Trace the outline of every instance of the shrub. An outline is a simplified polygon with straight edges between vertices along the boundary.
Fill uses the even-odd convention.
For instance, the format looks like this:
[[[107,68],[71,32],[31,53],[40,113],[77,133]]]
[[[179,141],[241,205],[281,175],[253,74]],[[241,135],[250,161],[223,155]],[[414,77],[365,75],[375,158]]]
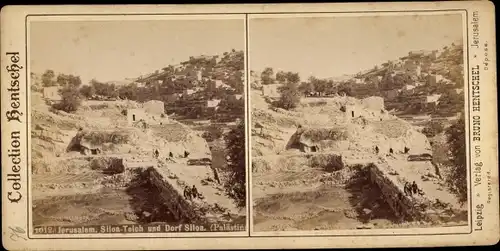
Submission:
[[[91,105],[88,107],[92,110],[98,110],[105,109],[109,107],[107,103],[106,105],[105,103],[103,104]]]
[[[211,127],[206,131],[202,134],[202,137],[209,142],[216,140],[222,137],[223,135],[223,131],[220,127],[214,126],[212,127]]]
[[[115,174],[124,172],[125,168],[123,164],[122,159],[116,158],[95,158],[91,160],[90,166],[92,170],[100,170],[107,174]]]
[[[450,171],[450,176],[448,177],[449,183],[452,189],[456,191],[461,202],[467,201],[467,168],[466,163],[465,128],[465,120],[463,112],[461,117],[451,126],[445,132],[447,136],[447,142],[450,147],[450,158],[453,163],[452,167]]]
[[[128,132],[118,131],[115,131],[111,132],[90,132],[83,135],[83,139],[87,140],[92,144],[97,145],[101,145],[105,143],[121,144],[125,144],[129,142],[130,140],[130,136]]]
[[[86,85],[84,85],[80,87],[80,91],[81,95],[87,98],[90,98],[95,95],[95,88],[92,86]]]
[[[55,109],[64,111],[69,113],[72,112],[76,111],[81,104],[81,100],[80,95],[77,89],[67,86],[60,90],[60,94],[62,99],[59,103],[54,104],[51,106]]]
[[[310,159],[310,163],[311,167],[316,168],[322,168],[326,171],[337,171],[344,168],[344,165],[342,161],[342,156],[330,155],[312,155]]]
[[[307,139],[314,141],[327,140],[346,140],[348,136],[346,131],[342,129],[330,129],[316,128],[312,128],[314,129],[309,129],[304,131],[301,135],[302,138]]]
[[[428,137],[433,137],[443,132],[444,128],[444,127],[441,122],[435,121],[431,121],[422,131],[422,133]]]
[[[224,185],[225,191],[236,203],[238,207],[244,207],[246,204],[246,174],[245,151],[245,127],[243,122],[241,122],[225,136],[225,140],[227,147],[226,152],[228,159],[227,166],[229,170],[227,180]]]
[[[286,76],[286,81],[283,86],[279,88],[280,95],[280,99],[277,103],[278,106],[284,109],[290,110],[291,109],[296,108],[300,101],[301,93],[298,87],[300,79],[297,73],[288,72]]]

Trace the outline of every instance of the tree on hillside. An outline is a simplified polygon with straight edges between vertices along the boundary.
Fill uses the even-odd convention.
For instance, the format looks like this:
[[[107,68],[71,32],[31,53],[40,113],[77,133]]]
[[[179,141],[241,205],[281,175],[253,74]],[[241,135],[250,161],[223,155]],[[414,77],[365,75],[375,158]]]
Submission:
[[[339,84],[337,88],[337,93],[340,95],[352,96],[353,94],[353,92],[352,87],[353,83],[347,82],[343,82]]]
[[[279,84],[285,84],[287,75],[284,71],[280,71],[276,73],[276,82],[277,80]]]
[[[79,76],[69,75],[63,74],[59,74],[57,77],[57,82],[60,86],[67,87],[78,88],[82,83],[82,82]]]
[[[299,87],[300,92],[304,93],[306,95],[315,91],[314,86],[312,83],[308,81],[309,82],[303,82],[299,85],[298,89]]]
[[[320,96],[324,94],[327,91],[328,87],[328,81],[323,79],[319,79],[311,76],[309,79],[309,83],[310,82],[313,84],[315,91],[319,93]]]
[[[437,109],[441,114],[446,115],[452,115],[458,112],[463,110],[464,104],[464,99],[463,95],[459,94],[456,93],[455,90],[451,89],[446,91],[440,96],[438,106],[437,104]]]
[[[95,95],[95,90],[93,86],[88,85],[84,85],[80,87],[80,93],[83,97],[90,98],[94,95]]]
[[[280,98],[278,102],[278,106],[287,110],[292,109],[296,107],[300,101],[301,93],[298,87],[299,87],[300,78],[298,73],[286,72],[286,80],[283,86],[279,87],[278,91],[280,92]]]
[[[95,93],[102,96],[109,97],[113,98],[118,96],[118,93],[114,84],[104,83],[98,81],[94,79],[93,78],[90,82],[90,85],[95,89]]]
[[[41,78],[42,80],[42,84],[44,87],[48,87],[57,85],[57,82],[53,79],[55,78],[55,74],[53,70],[46,70],[43,74]]]
[[[437,121],[431,121],[422,131],[422,133],[428,137],[433,137],[443,132],[444,128],[443,124],[441,122]]]
[[[291,82],[296,84],[298,87],[298,83],[300,83],[300,77],[298,73],[288,72],[286,74],[286,80],[287,82]]]
[[[261,74],[261,82],[263,85],[267,85],[275,83],[274,82],[274,77],[273,79],[274,72],[272,68],[268,67],[266,68],[265,68]]]
[[[227,80],[227,84],[233,88],[234,88],[236,93],[242,93],[244,92],[244,88],[243,79],[244,75],[242,71],[237,71],[235,72],[229,76],[229,79]]]
[[[202,136],[207,142],[211,142],[220,138],[223,136],[223,131],[221,127],[217,126],[212,126],[206,130],[202,135]]]
[[[452,189],[456,191],[461,202],[465,202],[467,199],[467,173],[466,160],[465,137],[465,120],[463,112],[459,119],[452,125],[446,130],[447,140],[451,152],[450,157],[452,161],[453,165],[450,171],[449,180]]]
[[[332,94],[336,92],[337,89],[336,86],[335,82],[332,80],[327,80],[326,83],[326,93]]]
[[[118,95],[121,99],[136,100],[137,100],[138,94],[138,88],[136,84],[132,83],[127,85],[121,86],[118,90]]]
[[[245,151],[245,128],[243,120],[224,137],[227,146],[226,150],[227,158],[228,172],[227,179],[224,185],[226,192],[236,203],[238,207],[244,207],[246,204],[246,174]]]
[[[81,99],[80,94],[78,89],[73,87],[69,85],[68,85],[59,90],[62,100],[58,103],[57,103],[52,106],[53,108],[58,110],[62,110],[66,112],[73,112],[77,110],[81,103]]]

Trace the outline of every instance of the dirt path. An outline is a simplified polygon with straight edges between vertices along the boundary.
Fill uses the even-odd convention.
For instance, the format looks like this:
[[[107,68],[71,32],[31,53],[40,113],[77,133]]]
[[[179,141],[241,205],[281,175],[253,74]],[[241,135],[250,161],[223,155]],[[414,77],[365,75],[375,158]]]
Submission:
[[[400,176],[407,180],[409,182],[415,181],[420,189],[422,189],[426,197],[432,201],[438,199],[443,202],[451,204],[455,208],[461,208],[460,204],[456,196],[447,190],[443,183],[439,184],[439,179],[433,179],[423,180],[422,177],[429,173],[434,174],[435,173],[434,168],[429,161],[422,162],[416,161],[409,161],[398,159],[393,160],[387,160],[390,167],[398,172]]]
[[[238,210],[235,206],[232,200],[225,195],[221,185],[218,185],[212,182],[203,184],[201,181],[209,177],[213,179],[213,171],[207,166],[202,166],[188,165],[179,161],[179,163],[172,163],[160,164],[158,167],[159,172],[167,176],[166,167],[170,173],[178,177],[179,181],[190,187],[195,185],[197,189],[203,196],[205,201],[210,204],[216,203],[220,206],[229,210],[235,214]],[[178,192],[183,193],[182,187],[177,184],[177,189],[182,189]]]

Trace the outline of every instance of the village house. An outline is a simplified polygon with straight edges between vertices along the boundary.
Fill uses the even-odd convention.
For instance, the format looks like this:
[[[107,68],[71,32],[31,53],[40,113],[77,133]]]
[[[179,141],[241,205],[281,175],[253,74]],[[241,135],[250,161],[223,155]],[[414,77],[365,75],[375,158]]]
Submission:
[[[215,58],[213,57],[215,56],[203,55],[198,55],[200,56],[196,56],[190,57],[190,59],[195,60],[204,60],[209,61]]]
[[[143,102],[143,107],[145,111],[145,112],[158,115],[164,114],[165,110],[164,104],[162,101],[156,100],[151,100],[144,103]]]
[[[242,99],[242,95],[240,94],[231,94],[233,95],[229,95],[227,99],[228,99],[229,102],[235,102]]]
[[[194,94],[196,91],[193,89],[185,89],[183,92],[183,97],[184,97]]]
[[[221,101],[221,99],[215,99],[211,100],[207,100],[206,105],[207,108],[217,108],[219,104]]]
[[[421,67],[418,61],[410,60],[406,60],[404,65],[404,69],[407,73],[411,75],[420,76],[421,74]]]
[[[203,108],[203,112],[206,114],[212,114],[216,111],[218,110],[219,105],[221,101],[220,99],[214,99],[212,100],[207,100]]]
[[[208,82],[207,89],[210,91],[215,91],[215,90],[220,88],[231,89],[231,87],[223,82],[223,81],[218,79],[216,80],[210,80],[212,81]]]
[[[415,51],[411,51],[408,53],[408,57],[411,58],[421,58],[426,57],[432,60],[434,60],[436,59],[437,51],[422,50],[419,50]]]
[[[280,94],[278,90],[281,85],[279,84],[271,84],[269,85],[262,85],[262,95],[266,97],[273,98],[279,98],[280,96]]]
[[[363,79],[358,78],[354,78],[355,85],[356,84],[364,84],[365,83]]]
[[[43,98],[51,102],[58,102],[62,100],[62,98],[60,94],[59,93],[59,86],[52,86],[50,87],[44,87],[43,90]]]
[[[224,84],[224,82],[222,80],[218,79],[214,81],[215,87],[215,88],[219,88],[223,86]]]
[[[142,121],[148,124],[160,124],[162,120],[167,119],[167,114],[166,116],[165,111],[164,102],[156,100],[152,100],[142,104],[142,108],[135,108],[127,110],[127,121],[129,125],[133,125],[140,121]]]
[[[426,103],[432,103],[437,104],[439,99],[441,96],[441,94],[435,94],[433,95],[428,95],[426,98]]]
[[[168,103],[172,103],[179,100],[179,99],[181,95],[180,93],[172,93],[174,94],[164,95],[164,100]]]
[[[175,65],[174,68],[175,73],[178,73],[182,71],[186,68],[185,65],[181,64],[177,64],[179,65]]]
[[[198,81],[202,81],[202,71],[200,70],[199,69],[196,73],[196,80]]]
[[[403,87],[401,90],[402,93],[406,95],[412,94],[414,92],[415,86],[415,85],[408,84],[404,86]]]
[[[437,84],[438,83],[439,83],[444,80],[444,77],[442,75],[430,74],[429,74],[427,78],[427,81],[428,85],[433,86]]]

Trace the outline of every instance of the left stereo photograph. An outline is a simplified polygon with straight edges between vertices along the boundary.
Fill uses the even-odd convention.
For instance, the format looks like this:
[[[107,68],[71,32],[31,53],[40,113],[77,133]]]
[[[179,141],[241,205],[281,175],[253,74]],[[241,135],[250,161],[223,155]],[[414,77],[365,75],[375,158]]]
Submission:
[[[27,20],[27,35],[29,115],[31,176],[29,190],[30,235],[34,238],[45,238],[81,235],[101,237],[103,233],[109,236],[161,236],[248,235],[247,224],[245,87],[245,15],[173,15],[167,16],[143,15],[97,16],[56,17],[29,16]]]

